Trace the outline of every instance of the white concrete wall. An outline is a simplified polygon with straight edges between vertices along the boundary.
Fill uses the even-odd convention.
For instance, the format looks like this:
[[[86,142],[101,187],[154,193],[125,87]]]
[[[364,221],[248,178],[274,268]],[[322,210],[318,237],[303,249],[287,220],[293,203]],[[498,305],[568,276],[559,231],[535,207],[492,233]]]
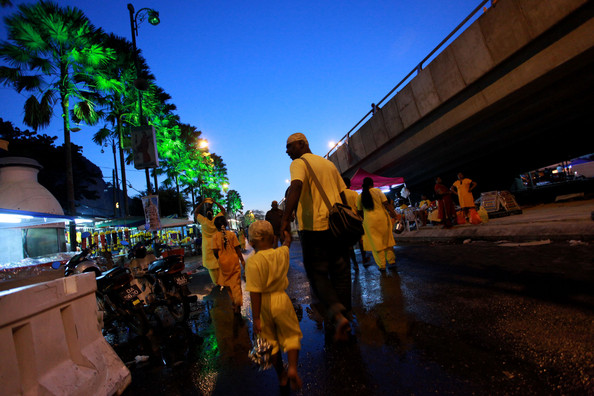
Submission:
[[[0,382],[2,395],[111,395],[121,393],[131,381],[130,372],[102,336],[97,319],[97,308],[95,294],[96,284],[94,274],[88,273],[21,288],[0,292]]]

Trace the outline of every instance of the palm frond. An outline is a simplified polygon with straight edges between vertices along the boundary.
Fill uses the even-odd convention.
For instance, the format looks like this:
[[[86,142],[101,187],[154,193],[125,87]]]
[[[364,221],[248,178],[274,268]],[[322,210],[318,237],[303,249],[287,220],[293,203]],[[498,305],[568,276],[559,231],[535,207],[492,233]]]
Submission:
[[[30,62],[32,58],[32,54],[19,46],[14,45],[4,42],[0,43],[0,58],[4,60],[14,67],[21,68],[28,67]]]
[[[73,112],[76,117],[81,120],[90,125],[95,125],[99,120],[98,114],[95,110],[93,102],[88,101],[84,100],[75,104],[73,108]]]
[[[50,124],[52,113],[52,107],[48,106],[48,101],[44,100],[40,103],[35,96],[31,95],[26,101],[24,106],[25,114],[23,122],[27,125],[31,127],[35,130],[46,127]]]
[[[106,142],[109,137],[113,136],[113,131],[104,126],[103,128],[102,128],[94,134],[92,138],[93,142],[101,146]]]

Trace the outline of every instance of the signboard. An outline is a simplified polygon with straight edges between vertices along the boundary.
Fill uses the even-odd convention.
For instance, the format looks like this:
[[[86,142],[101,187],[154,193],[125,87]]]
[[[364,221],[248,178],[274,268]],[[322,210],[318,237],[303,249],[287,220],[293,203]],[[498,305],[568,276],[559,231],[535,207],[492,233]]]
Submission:
[[[153,126],[141,126],[139,127],[133,127],[131,135],[131,143],[134,159],[134,168],[139,169],[154,168],[159,166],[159,161],[155,135],[155,131]]]
[[[145,218],[145,226],[146,230],[153,231],[159,230],[161,227],[159,212],[158,207],[158,195],[151,195],[149,196],[142,197],[142,202],[144,210]]]

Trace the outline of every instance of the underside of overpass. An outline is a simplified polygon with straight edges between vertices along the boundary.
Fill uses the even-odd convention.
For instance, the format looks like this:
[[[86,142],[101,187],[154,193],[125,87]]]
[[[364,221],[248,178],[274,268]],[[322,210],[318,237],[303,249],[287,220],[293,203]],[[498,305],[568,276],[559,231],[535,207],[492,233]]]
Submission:
[[[459,171],[481,184],[481,191],[509,189],[515,177],[524,172],[594,152],[594,50],[590,50],[570,64],[566,64],[461,123],[432,140],[430,144],[425,145],[396,160],[375,172],[382,175],[403,176],[412,190],[433,188],[435,176],[441,176],[447,184],[454,181]]]
[[[500,82],[516,70],[578,28],[593,21],[594,5],[590,1],[570,14],[450,98],[409,126],[364,156],[352,154],[357,150],[353,143],[343,150],[350,150],[348,167],[331,156],[343,175],[350,176],[359,168],[384,176],[403,176],[412,192],[432,192],[435,177],[440,175],[446,184],[451,184],[459,171],[478,182],[478,191],[504,190],[510,188],[515,177],[524,172],[594,152],[594,47],[590,47],[502,97],[452,125],[410,150],[398,150],[399,145],[404,146],[418,135],[422,135],[431,125],[486,89]]]

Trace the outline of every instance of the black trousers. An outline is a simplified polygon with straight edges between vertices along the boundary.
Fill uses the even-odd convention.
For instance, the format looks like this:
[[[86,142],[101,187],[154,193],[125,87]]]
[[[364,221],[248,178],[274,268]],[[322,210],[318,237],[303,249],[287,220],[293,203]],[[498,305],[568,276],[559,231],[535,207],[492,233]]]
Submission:
[[[324,231],[300,231],[299,234],[302,248],[304,265],[308,279],[316,296],[326,308],[328,317],[332,320],[337,313],[344,313],[351,310],[351,278],[348,248],[335,239],[330,230]]]

